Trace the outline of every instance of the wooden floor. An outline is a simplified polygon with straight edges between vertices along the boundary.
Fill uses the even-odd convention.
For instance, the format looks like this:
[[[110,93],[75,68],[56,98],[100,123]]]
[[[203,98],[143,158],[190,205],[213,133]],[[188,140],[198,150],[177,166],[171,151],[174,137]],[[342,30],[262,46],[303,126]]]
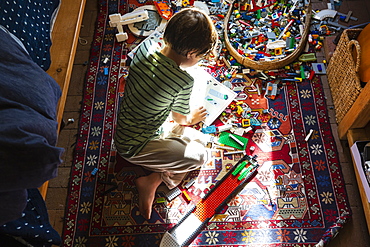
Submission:
[[[65,148],[66,151],[62,157],[64,161],[60,167],[58,177],[50,181],[46,199],[46,203],[48,210],[51,223],[61,235],[62,231],[64,212],[66,205],[68,185],[72,162],[74,145],[77,137],[84,82],[91,45],[93,37],[96,17],[98,9],[97,0],[87,0],[85,9],[85,13],[81,29],[80,38],[80,42],[78,46],[73,69],[72,76],[63,119],[68,123],[61,132],[59,137],[58,146]],[[370,239],[365,221],[359,193],[351,159],[348,146],[345,142],[341,143],[338,139],[336,135],[337,127],[335,122],[334,111],[330,94],[330,90],[325,75],[321,78],[324,84],[329,114],[334,135],[336,136],[337,143],[343,173],[353,215],[351,221],[347,223],[334,240],[329,243],[329,247],[347,247],[351,246],[366,247],[370,247]],[[352,21],[346,26],[365,23],[370,21],[370,0],[343,0],[337,10],[342,13],[353,12],[353,16],[358,18],[357,22]],[[328,0],[310,0],[313,4],[313,9],[326,9]],[[335,47],[331,42],[332,38],[329,43],[329,47],[327,51],[318,54],[318,60],[321,61],[328,58],[324,56],[331,53]]]

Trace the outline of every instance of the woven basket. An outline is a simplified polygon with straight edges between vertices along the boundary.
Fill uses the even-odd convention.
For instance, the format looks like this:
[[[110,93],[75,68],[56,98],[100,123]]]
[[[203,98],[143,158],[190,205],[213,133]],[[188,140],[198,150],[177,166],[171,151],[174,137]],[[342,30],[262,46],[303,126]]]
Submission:
[[[357,40],[356,40],[362,29],[345,29],[342,34],[331,58],[327,70],[327,75],[330,88],[336,113],[336,119],[337,123],[340,123],[355,101],[362,90],[360,79],[358,73],[360,62],[361,49]],[[355,47],[356,52],[353,52]],[[352,56],[356,55],[356,57]]]
[[[225,45],[231,56],[235,58],[237,62],[243,65],[243,66],[257,70],[268,70],[281,68],[295,61],[305,48],[310,30],[309,28],[312,16],[311,14],[306,15],[305,26],[301,41],[299,43],[298,48],[294,50],[291,54],[288,55],[283,58],[270,61],[255,61],[248,58],[239,54],[231,44],[228,37],[228,26],[230,17],[233,11],[234,1],[230,3],[230,6],[227,15],[224,22],[224,33]],[[306,6],[306,13],[311,13],[312,9],[311,2]]]

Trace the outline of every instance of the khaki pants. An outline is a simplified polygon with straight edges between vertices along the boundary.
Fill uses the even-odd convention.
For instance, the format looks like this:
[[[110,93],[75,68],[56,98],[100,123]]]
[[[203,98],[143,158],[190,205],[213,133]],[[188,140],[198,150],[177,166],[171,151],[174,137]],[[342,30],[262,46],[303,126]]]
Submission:
[[[188,172],[200,168],[207,160],[207,148],[205,147],[210,140],[210,136],[202,133],[192,128],[178,125],[175,125],[171,132],[166,137],[157,139],[150,141],[136,156],[126,159],[133,164],[139,165],[150,171],[161,173],[162,181],[166,184],[169,189],[176,187],[183,179]]]

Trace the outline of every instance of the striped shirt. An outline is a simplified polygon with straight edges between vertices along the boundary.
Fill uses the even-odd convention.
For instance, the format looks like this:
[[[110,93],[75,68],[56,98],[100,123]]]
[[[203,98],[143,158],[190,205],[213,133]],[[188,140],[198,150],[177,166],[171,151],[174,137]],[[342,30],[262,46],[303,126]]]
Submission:
[[[159,52],[159,45],[151,40],[147,40],[141,44],[131,64],[125,87],[124,94],[120,107],[120,111],[118,115],[116,130],[114,138],[116,147],[120,155],[127,158],[131,157],[138,153],[145,145],[149,141],[159,135],[157,131],[167,118],[172,110],[186,116],[189,112],[189,100],[193,85],[194,80],[190,75],[179,67],[173,60],[168,58]]]

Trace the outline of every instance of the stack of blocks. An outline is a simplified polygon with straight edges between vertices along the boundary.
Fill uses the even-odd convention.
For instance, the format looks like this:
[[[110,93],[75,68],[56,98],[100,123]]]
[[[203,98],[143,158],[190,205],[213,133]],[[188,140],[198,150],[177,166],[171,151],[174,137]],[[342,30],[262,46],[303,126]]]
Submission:
[[[209,193],[195,205],[194,209],[189,211],[178,224],[163,236],[160,246],[170,247],[185,246],[191,242],[198,234],[207,222],[212,218],[214,214],[221,210],[224,205],[236,195],[242,188],[246,182],[250,180],[252,176],[256,173],[258,166],[259,166],[255,158],[245,155],[220,181],[219,180]]]

